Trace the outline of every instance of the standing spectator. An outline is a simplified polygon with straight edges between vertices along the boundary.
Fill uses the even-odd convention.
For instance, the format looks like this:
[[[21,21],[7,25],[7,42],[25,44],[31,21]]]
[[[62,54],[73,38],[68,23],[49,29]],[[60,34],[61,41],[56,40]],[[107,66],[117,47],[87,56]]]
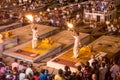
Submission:
[[[55,75],[54,80],[65,80],[65,78],[63,76],[63,71],[64,70],[60,69],[58,70],[58,74]]]
[[[97,76],[95,72],[95,70],[92,71],[92,77],[91,75],[92,79],[93,80],[97,80]]]
[[[4,63],[2,58],[0,58],[0,64],[3,64],[5,67],[5,63]]]
[[[115,80],[117,74],[120,69],[120,67],[117,65],[116,61],[113,61],[113,65],[110,69],[112,80]]]
[[[25,78],[25,71],[23,70],[22,69],[19,75],[19,80],[24,80]]]
[[[91,59],[88,61],[90,65],[91,67],[92,65],[92,63],[95,62],[95,56],[93,55],[91,55]]]
[[[49,72],[46,68],[45,73],[45,80],[49,80],[50,76]]]
[[[45,69],[41,69],[41,73],[39,77],[39,80],[46,80],[45,73]]]
[[[77,68],[78,71],[76,75],[76,80],[83,80],[83,74],[81,70],[81,66],[79,65]]]
[[[25,63],[22,61],[21,60],[19,66],[18,71],[21,71],[26,69],[26,68],[23,64]]]
[[[118,70],[117,77],[117,78],[115,79],[120,80],[120,70],[119,72]]]
[[[19,64],[17,59],[15,59],[11,66],[12,66],[12,71],[16,66],[17,70],[19,68]]]
[[[71,78],[71,71],[69,67],[70,66],[65,66],[64,69],[65,70],[64,73],[64,77],[66,80],[70,80]]]
[[[39,73],[40,72],[36,71],[34,73],[33,79],[34,77],[34,80],[39,80]]]
[[[14,80],[19,80],[19,73],[17,68],[15,66],[14,69],[13,68],[12,73]]]
[[[99,69],[99,80],[105,80],[105,76],[107,72],[107,68],[105,68],[105,63],[101,63],[101,67]]]
[[[26,70],[25,73],[28,77],[30,74],[33,76],[32,64],[30,64],[30,66],[29,64]]]
[[[0,73],[5,73],[6,72],[6,68],[5,65],[1,64],[0,65]]]

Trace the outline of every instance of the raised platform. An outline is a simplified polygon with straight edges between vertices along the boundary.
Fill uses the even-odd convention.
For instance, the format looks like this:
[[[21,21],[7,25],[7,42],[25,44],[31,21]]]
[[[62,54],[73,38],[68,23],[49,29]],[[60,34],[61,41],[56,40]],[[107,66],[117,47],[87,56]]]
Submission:
[[[31,40],[32,38],[32,34],[31,25],[27,25],[27,26],[22,27],[11,30],[9,30],[13,32],[13,34],[16,34],[19,38],[19,42],[20,44]],[[38,34],[39,38],[40,39],[50,36],[56,33],[56,31],[57,33],[59,29],[55,27],[46,26],[46,25],[35,24],[34,26],[37,26],[38,30]]]
[[[45,45],[42,43],[38,44],[40,48],[40,49],[37,50],[37,51],[32,49],[31,46],[31,41],[27,42],[28,43],[21,44],[21,45],[11,49],[4,51],[3,54],[9,56],[21,59],[32,62],[36,62],[36,61],[40,60],[47,55],[55,55],[59,52],[65,50],[67,48],[73,47],[72,46],[74,42],[74,38],[71,36],[69,31],[63,31],[59,33],[49,37],[49,39],[52,39],[52,42],[57,43],[55,47],[53,47],[47,46],[47,47],[51,48],[52,49],[48,49],[47,52],[43,52],[42,55],[38,55],[39,52],[43,51],[41,49],[47,49],[43,47],[46,47],[46,45]],[[89,34],[81,33],[80,36],[83,46],[84,45],[88,43],[90,38]],[[33,53],[38,53],[37,54],[37,55],[35,54],[34,58],[33,56],[29,56],[34,54]],[[28,39],[27,37],[27,40],[30,39],[31,36],[30,35]],[[50,46],[54,46],[53,44]],[[47,34],[50,35],[52,34]],[[25,34],[24,36],[26,36]],[[56,28],[55,29],[56,31]]]
[[[114,56],[114,55],[120,51],[120,37],[118,36],[119,37],[111,36],[103,36],[99,38],[93,42],[88,45],[91,47],[91,48],[94,54],[95,53],[103,52],[107,53],[107,56],[110,57]]]
[[[8,25],[0,26],[0,32],[1,32],[13,29],[17,28],[22,26],[22,23],[16,22],[17,23],[12,23]]]
[[[95,56],[98,57],[102,55],[103,56],[108,55],[110,57],[114,55],[119,51],[120,51],[120,37],[107,36],[103,36],[101,37],[90,44],[88,46],[92,47],[92,52],[88,50],[90,49],[85,48],[87,49],[85,51],[81,51],[84,49],[79,49],[79,57],[76,59],[73,58],[73,50],[72,48],[58,56],[47,62],[47,66],[50,67],[58,69],[61,69],[59,68],[63,69],[65,65],[70,66],[70,67],[73,72],[76,71],[76,65],[81,62],[84,63],[89,60],[91,55],[93,54],[97,55]],[[86,51],[87,50],[89,51]]]
[[[52,36],[49,37],[54,41],[59,43],[62,44],[62,51],[68,49],[72,47],[74,43],[74,39],[72,35],[70,34],[73,34],[69,31],[65,30],[66,31],[62,31]],[[82,45],[87,45],[90,41],[90,35],[85,33],[80,33],[80,38]]]
[[[12,35],[16,35],[17,36],[13,39],[6,40],[1,44],[0,45],[0,53],[1,53],[5,50],[9,48],[7,47],[11,48],[14,47],[18,44],[21,44],[29,41],[32,40],[32,36],[31,25],[27,25],[27,26],[22,27],[10,30],[8,31],[13,33],[12,34]],[[43,25],[36,24],[34,25],[38,27],[38,33],[39,39],[42,39],[52,35],[58,32],[60,30],[58,28],[54,27],[47,26]],[[1,32],[4,34],[5,34],[5,32]],[[15,24],[18,25],[20,24]]]
[[[16,47],[10,49],[3,52],[3,54],[9,56],[20,59],[31,62],[37,62],[39,60],[43,59],[45,56],[55,54],[61,51],[61,44],[57,43],[55,43],[55,42],[51,44],[47,43],[45,43],[41,41],[38,42],[38,46],[37,49],[32,49],[32,45],[30,40],[29,42],[23,44]]]
[[[13,37],[6,39],[3,40],[3,43],[0,43],[0,52],[1,54],[4,50],[17,46],[18,44],[18,37],[17,36],[13,36]]]

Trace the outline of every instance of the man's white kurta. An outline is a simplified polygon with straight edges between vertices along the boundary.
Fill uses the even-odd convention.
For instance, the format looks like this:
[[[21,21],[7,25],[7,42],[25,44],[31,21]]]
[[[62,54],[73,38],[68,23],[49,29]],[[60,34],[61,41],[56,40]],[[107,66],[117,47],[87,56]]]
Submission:
[[[73,50],[74,56],[74,58],[77,58],[78,56],[79,44],[80,39],[79,36],[72,36],[75,38]]]
[[[34,29],[32,29],[33,34],[32,43],[32,47],[33,49],[37,47],[37,42],[38,38],[37,40],[38,36],[37,33],[38,31]]]

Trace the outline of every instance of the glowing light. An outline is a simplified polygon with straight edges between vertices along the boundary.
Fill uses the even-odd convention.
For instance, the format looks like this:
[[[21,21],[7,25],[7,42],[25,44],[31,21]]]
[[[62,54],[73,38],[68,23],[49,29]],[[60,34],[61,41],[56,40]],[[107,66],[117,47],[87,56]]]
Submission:
[[[27,17],[32,23],[33,21],[33,16],[31,15],[26,15],[26,19]]]
[[[73,24],[71,23],[67,23],[67,24],[69,28],[73,28]]]

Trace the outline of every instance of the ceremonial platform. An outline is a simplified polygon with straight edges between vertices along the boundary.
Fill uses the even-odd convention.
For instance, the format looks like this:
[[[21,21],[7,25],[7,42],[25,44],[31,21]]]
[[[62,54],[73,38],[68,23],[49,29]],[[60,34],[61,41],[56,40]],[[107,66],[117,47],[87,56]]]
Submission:
[[[18,37],[16,36],[14,36],[7,39],[4,39],[2,43],[0,43],[0,52],[1,54],[4,50],[17,46],[18,44]]]
[[[0,33],[3,34],[3,37],[11,35],[11,36],[15,36],[16,37],[11,37],[8,39],[3,40],[3,43],[0,43],[0,52],[1,54],[4,50],[17,46],[19,44],[21,44],[29,41],[32,40],[32,34],[31,25],[27,25],[27,26],[22,27],[10,30]],[[38,30],[38,35],[39,39],[42,39],[54,34],[58,32],[59,31],[58,28],[54,27],[47,26],[43,25],[36,24],[33,26],[37,26]]]
[[[36,49],[32,49],[32,46],[31,41],[28,42],[15,47],[4,51],[3,54],[8,56],[20,59],[31,62],[37,62],[37,61],[42,59],[46,56],[49,55],[56,54],[61,51],[61,44],[54,42],[51,43],[50,41],[50,44],[48,40],[46,43],[46,39],[44,42],[44,40],[40,41],[42,40],[38,41],[37,45],[38,43],[38,45]]]
[[[120,37],[108,36],[103,36],[99,38],[98,39],[91,43],[87,46],[85,46],[79,49],[79,56],[76,60],[73,56],[73,50],[72,48],[58,56],[54,58],[47,62],[47,66],[50,67],[58,69],[61,69],[59,68],[63,69],[65,65],[70,66],[70,68],[73,72],[76,71],[76,66],[77,68],[78,64],[83,63],[87,63],[85,62],[89,60],[91,55],[94,54],[96,58],[96,59],[101,56],[105,56],[108,55],[106,56],[110,57],[114,56],[119,50],[120,52]]]
[[[23,27],[22,27],[11,30],[10,30],[12,33],[17,35],[19,39],[19,42],[20,44],[31,40],[32,38],[32,33],[31,24]],[[38,30],[38,35],[39,39],[42,39],[52,35],[58,32],[60,30],[56,27],[47,26],[45,25],[36,24],[33,26],[36,26]]]
[[[6,50],[2,53],[5,55],[21,59],[32,62],[38,62],[36,61],[43,59],[41,58],[46,57],[47,54],[47,56],[50,55],[58,55],[56,54],[66,49],[67,48],[68,48],[72,47],[74,42],[74,38],[70,35],[70,31],[62,31],[58,33],[47,38],[47,39],[51,39],[49,40],[50,42],[50,44],[45,44],[41,42],[42,41],[44,41],[44,39],[40,40],[39,44],[38,45],[37,51],[35,48],[35,50],[31,48],[31,41],[27,42],[28,43],[23,43],[20,45],[14,48],[8,49],[10,50]],[[83,45],[86,45],[88,42],[89,44],[90,38],[89,34],[81,33],[80,34],[80,38]],[[30,35],[28,39],[26,39],[26,40],[30,39],[31,35]],[[44,49],[45,51],[41,53],[41,51],[43,51]],[[21,41],[24,42],[25,42],[25,40]],[[55,44],[51,44],[51,42],[53,43]],[[50,35],[52,34],[47,34]],[[22,34],[21,36],[23,36]],[[25,34],[24,36],[26,36]],[[49,48],[51,49],[48,49]]]
[[[49,37],[50,38],[54,41],[59,43],[62,44],[62,51],[68,49],[72,47],[74,43],[74,39],[71,32],[66,30],[65,30],[63,31],[62,31],[56,34]],[[87,45],[90,41],[90,35],[85,33],[80,33],[80,39],[82,46],[85,45]]]
[[[17,28],[22,26],[22,23],[18,22],[14,23],[12,23],[8,25],[0,26],[0,32],[1,32],[13,29]]]

